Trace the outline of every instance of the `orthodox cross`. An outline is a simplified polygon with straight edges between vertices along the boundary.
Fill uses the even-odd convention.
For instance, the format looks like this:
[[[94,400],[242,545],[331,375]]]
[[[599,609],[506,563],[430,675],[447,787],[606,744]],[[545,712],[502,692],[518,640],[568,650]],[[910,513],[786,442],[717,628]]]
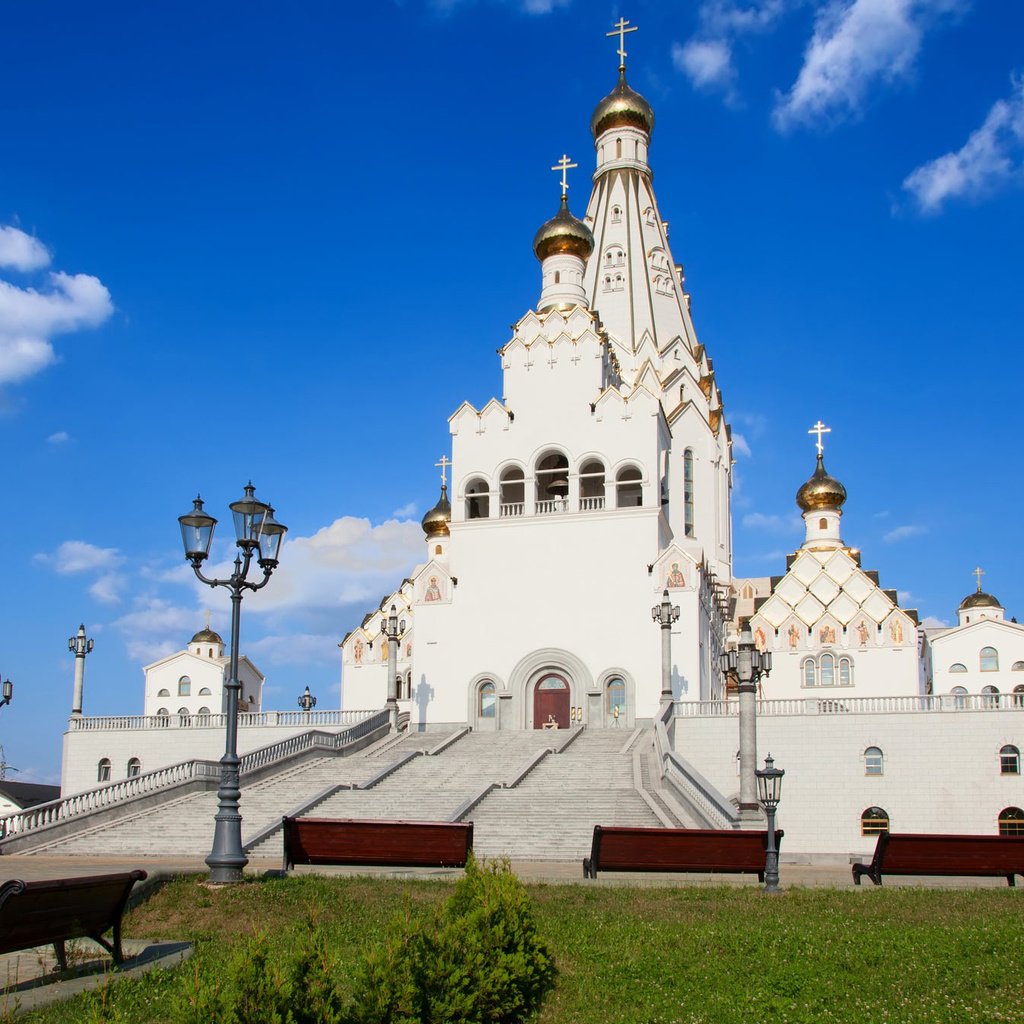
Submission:
[[[550,169],[556,171],[561,170],[561,185],[563,198],[567,197],[568,186],[566,173],[568,169],[574,169],[578,167],[578,163],[571,163],[569,158],[564,154],[558,163]]]
[[[448,466],[452,464],[450,460],[446,456],[442,456],[440,461],[434,465],[442,469],[442,487],[446,487],[446,471]]]
[[[984,575],[984,571],[979,567],[972,572],[976,576],[977,582],[977,590],[980,594],[981,590],[981,576]]]
[[[613,31],[606,33],[607,37],[619,36],[619,45],[618,54],[620,58],[620,71],[625,71],[625,59],[627,54],[624,48],[624,40],[625,34],[637,31],[638,26],[627,27],[631,23],[620,16],[619,22],[613,26]]]
[[[827,427],[819,420],[807,433],[817,435],[816,448],[819,456],[823,455],[823,447],[822,438],[823,434],[831,432],[831,428]]]

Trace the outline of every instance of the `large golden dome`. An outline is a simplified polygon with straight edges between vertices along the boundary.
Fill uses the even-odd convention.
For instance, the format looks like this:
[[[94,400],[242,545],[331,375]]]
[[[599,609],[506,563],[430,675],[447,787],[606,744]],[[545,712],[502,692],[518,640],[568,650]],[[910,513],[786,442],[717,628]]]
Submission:
[[[533,248],[538,259],[542,261],[551,255],[565,253],[577,256],[585,260],[591,255],[594,247],[594,239],[589,227],[569,212],[566,195],[563,194],[559,211],[556,215],[541,226],[534,237]]]
[[[993,596],[981,590],[979,585],[978,590],[970,594],[962,600],[959,606],[960,611],[972,608],[987,607],[1002,608],[1000,602]]]
[[[442,536],[448,536],[450,532],[449,527],[451,516],[451,508],[447,493],[447,486],[442,484],[441,495],[437,504],[425,514],[421,522],[423,529],[427,537]]]
[[[826,510],[838,511],[847,499],[846,489],[839,481],[827,474],[824,467],[822,454],[818,453],[815,471],[811,478],[802,485],[796,494],[796,502],[803,512]]]
[[[603,132],[611,128],[621,126],[637,127],[651,134],[654,126],[654,114],[649,102],[627,85],[624,67],[620,69],[619,79],[615,88],[596,107],[591,119],[591,132],[595,139]]]

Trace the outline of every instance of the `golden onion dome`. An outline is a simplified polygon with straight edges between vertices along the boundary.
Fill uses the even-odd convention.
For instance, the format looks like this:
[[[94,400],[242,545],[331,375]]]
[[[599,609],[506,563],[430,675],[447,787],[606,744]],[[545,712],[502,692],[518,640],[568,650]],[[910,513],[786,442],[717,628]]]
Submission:
[[[191,643],[214,643],[223,645],[223,641],[220,635],[207,627],[195,634],[192,638]]]
[[[803,512],[826,510],[838,511],[847,499],[846,489],[839,481],[827,474],[824,467],[822,454],[818,453],[815,471],[811,478],[802,485],[796,494],[796,502]]]
[[[619,79],[615,88],[596,107],[591,119],[591,132],[595,139],[603,132],[614,127],[625,126],[640,128],[650,135],[654,126],[654,114],[649,102],[627,85],[624,67],[620,69]]]
[[[985,607],[1003,608],[998,599],[991,595],[982,591],[980,587],[977,591],[970,594],[961,601],[958,609],[963,610]]]
[[[449,526],[451,515],[451,508],[447,493],[447,486],[442,484],[441,495],[437,504],[425,514],[421,522],[423,529],[427,537],[446,536],[450,533]]]
[[[538,259],[542,261],[553,254],[571,254],[586,260],[593,253],[594,241],[592,233],[585,223],[573,216],[568,209],[567,196],[563,194],[559,211],[556,215],[541,226],[534,237],[533,249]]]

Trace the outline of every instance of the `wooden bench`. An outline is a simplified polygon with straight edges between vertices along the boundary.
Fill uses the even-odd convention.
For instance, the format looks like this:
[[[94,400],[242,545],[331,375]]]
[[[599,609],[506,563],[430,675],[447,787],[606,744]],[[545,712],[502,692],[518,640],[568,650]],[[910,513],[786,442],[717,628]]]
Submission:
[[[126,904],[135,882],[148,877],[143,869],[128,872],[75,878],[27,882],[13,879],[0,884],[0,954],[49,944],[53,945],[60,970],[67,968],[65,942],[70,939],[90,937],[109,952],[118,966],[122,963],[121,924]],[[108,942],[102,935],[113,930],[112,940]]]
[[[896,834],[885,832],[879,834],[873,857],[869,864],[859,863],[852,864],[853,882],[860,885],[862,875],[866,875],[877,885],[882,885],[882,874],[964,876],[1004,876],[1010,886],[1015,886],[1015,874],[1024,875],[1024,836],[980,835]]]
[[[763,882],[768,831],[675,829],[628,827],[608,827],[597,825],[594,829],[591,856],[583,860],[584,877],[596,878],[598,871],[626,871],[756,873],[759,880]],[[776,850],[780,848],[783,831],[776,829]]]
[[[284,817],[283,821],[284,843],[284,870],[289,870],[296,864],[432,867],[464,867],[472,847],[473,823],[389,821]]]

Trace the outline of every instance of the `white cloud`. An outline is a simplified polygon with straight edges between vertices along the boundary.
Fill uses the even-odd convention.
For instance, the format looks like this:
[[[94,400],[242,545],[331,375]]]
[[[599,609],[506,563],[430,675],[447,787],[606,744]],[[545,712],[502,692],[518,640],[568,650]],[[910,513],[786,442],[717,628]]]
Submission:
[[[36,561],[49,566],[60,574],[65,575],[98,570],[110,570],[123,563],[123,558],[116,548],[102,548],[84,541],[70,540],[64,542],[52,553],[41,553],[34,556]]]
[[[702,89],[726,89],[732,86],[736,75],[732,60],[731,44],[725,39],[703,39],[693,38],[683,44],[673,44],[672,57],[675,67],[687,75],[695,87]]]
[[[908,524],[899,526],[889,531],[882,536],[885,543],[893,543],[914,537],[922,535],[928,532],[926,526],[915,524]]]
[[[501,2],[518,7],[523,13],[534,15],[548,14],[556,9],[568,6],[572,0],[499,0]],[[430,6],[439,13],[447,15],[462,7],[469,6],[475,0],[430,0]]]
[[[732,438],[733,448],[736,453],[741,454],[748,458],[752,458],[752,453],[748,443],[743,435],[737,433],[733,433]]]
[[[943,15],[964,9],[968,0],[830,0],[818,11],[813,35],[805,51],[803,65],[795,82],[788,93],[777,97],[774,119],[777,129],[785,131],[798,125],[838,119],[858,112],[869,87],[878,82],[892,83],[908,77],[913,70],[925,32]]]
[[[149,663],[169,654],[182,649],[197,629],[198,615],[196,610],[175,605],[155,597],[141,598],[135,609],[111,623],[124,640],[129,657],[143,663]]]
[[[70,441],[70,435],[65,431],[58,431],[47,437],[47,442],[52,445],[60,445]]]
[[[921,625],[926,628],[945,628],[951,626],[950,622],[935,616],[925,616],[921,622]]]
[[[755,512],[744,515],[742,522],[744,527],[772,533],[787,534],[799,532],[802,527],[802,523],[799,517],[794,515],[771,515]]]
[[[416,502],[410,502],[397,509],[392,513],[392,518],[402,520],[407,520],[416,516],[418,511],[418,506]]]
[[[129,583],[122,574],[110,572],[100,576],[89,588],[89,592],[92,597],[104,604],[112,605],[119,604],[121,600],[121,593]]]
[[[978,199],[993,192],[999,187],[1012,181],[1024,181],[1024,77],[1014,77],[1010,98],[998,100],[991,108],[982,125],[971,134],[959,150],[947,153],[917,168],[906,177],[902,187],[911,194],[922,212],[928,214],[938,212],[946,201],[955,198]]]
[[[39,240],[15,227],[0,225],[0,267],[24,271],[36,270],[49,265],[51,257],[49,251]]]
[[[296,665],[300,666],[314,664],[327,665],[340,664],[338,645],[340,634],[336,635],[298,633],[286,635],[270,635],[248,644],[245,650],[259,666],[265,662],[272,665]]]

